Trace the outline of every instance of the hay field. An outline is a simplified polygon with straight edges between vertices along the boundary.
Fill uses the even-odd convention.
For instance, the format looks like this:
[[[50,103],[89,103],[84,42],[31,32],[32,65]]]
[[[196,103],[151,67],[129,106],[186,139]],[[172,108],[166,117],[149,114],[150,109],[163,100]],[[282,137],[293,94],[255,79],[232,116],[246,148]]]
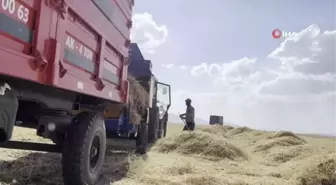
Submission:
[[[239,127],[235,128],[227,126],[222,127],[212,126],[199,126],[195,132],[180,132],[182,125],[171,124],[169,128],[169,135],[155,144],[146,156],[139,157],[135,156],[128,150],[113,150],[119,142],[113,141],[108,142],[115,144],[108,147],[103,176],[99,184],[134,185],[285,185],[336,185],[336,145],[335,138],[305,136],[296,135],[290,132],[279,132],[275,133],[255,130],[245,127]],[[62,185],[61,175],[60,155],[36,152],[0,149],[0,185],[16,184],[21,185]],[[48,142],[35,136],[34,132],[28,129],[16,128],[15,133],[15,140],[37,140],[41,142]]]

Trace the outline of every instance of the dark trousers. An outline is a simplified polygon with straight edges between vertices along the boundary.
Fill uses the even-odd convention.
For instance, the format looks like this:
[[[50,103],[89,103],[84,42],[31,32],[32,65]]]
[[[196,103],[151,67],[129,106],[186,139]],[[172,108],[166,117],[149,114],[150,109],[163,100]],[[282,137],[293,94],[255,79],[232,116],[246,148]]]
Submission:
[[[186,124],[183,129],[183,131],[189,130],[190,131],[194,131],[195,127],[195,123],[193,122],[186,122]]]

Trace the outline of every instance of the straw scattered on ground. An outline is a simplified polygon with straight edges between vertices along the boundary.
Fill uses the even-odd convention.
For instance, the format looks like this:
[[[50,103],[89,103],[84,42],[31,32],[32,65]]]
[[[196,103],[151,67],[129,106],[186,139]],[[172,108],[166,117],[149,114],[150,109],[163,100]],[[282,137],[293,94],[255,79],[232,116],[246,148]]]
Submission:
[[[335,167],[336,155],[336,138],[319,137],[298,135],[290,132],[278,132],[274,133],[250,129],[246,127],[228,129],[224,126],[198,127],[196,132],[181,132],[183,125],[170,125],[168,132],[169,136],[157,142],[146,156],[136,156],[129,152],[117,152],[114,147],[109,147],[106,157],[106,162],[104,167],[103,184],[124,185],[285,185],[334,185],[336,181]],[[61,185],[60,156],[56,154],[0,149],[1,158],[0,167],[0,185]],[[31,141],[37,139],[33,131],[30,135],[22,129],[19,129],[21,135],[15,135],[16,139],[25,140],[29,137]],[[260,151],[255,151],[257,147]]]

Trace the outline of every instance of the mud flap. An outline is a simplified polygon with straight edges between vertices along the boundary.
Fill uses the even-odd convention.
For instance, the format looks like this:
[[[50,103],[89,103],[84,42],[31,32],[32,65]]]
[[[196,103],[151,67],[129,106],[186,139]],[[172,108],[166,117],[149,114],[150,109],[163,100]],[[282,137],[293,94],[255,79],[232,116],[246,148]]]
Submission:
[[[17,97],[13,91],[12,91],[10,86],[6,83],[0,82],[0,143],[6,142],[7,141],[11,139],[14,126],[16,120],[16,116],[18,108],[18,101]]]
[[[142,117],[142,119],[140,123],[137,128],[136,148],[136,150],[135,152],[138,154],[145,154],[147,153],[148,141],[148,124],[147,124],[149,113],[149,109],[146,109]]]
[[[148,142],[151,143],[155,143],[158,138],[159,120],[159,111],[157,105],[155,108],[151,108],[149,112],[150,118],[149,116],[148,133]]]
[[[136,140],[136,151],[134,151],[138,154],[145,154],[147,153],[148,143],[148,127],[147,123],[143,122],[138,125],[138,134]]]

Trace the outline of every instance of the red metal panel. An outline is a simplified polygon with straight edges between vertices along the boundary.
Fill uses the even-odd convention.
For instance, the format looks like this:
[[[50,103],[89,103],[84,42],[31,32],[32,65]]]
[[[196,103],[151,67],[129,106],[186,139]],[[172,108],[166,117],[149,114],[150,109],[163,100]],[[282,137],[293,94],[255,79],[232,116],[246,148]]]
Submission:
[[[18,51],[26,54],[30,54],[31,52],[31,45],[25,43],[17,39],[13,38],[11,38],[11,36],[5,33],[1,33],[0,38],[0,42],[2,47]]]
[[[109,71],[123,79],[121,72],[125,66],[122,63],[123,58],[128,57],[128,48],[124,46],[125,40],[129,40],[129,30],[125,30],[121,33],[97,8],[90,0],[70,0],[65,1],[69,6],[68,15],[66,19],[60,19],[61,24],[58,25],[57,34],[60,37],[64,37],[64,32],[70,35],[83,45],[84,45],[93,51],[95,57],[91,59],[95,66],[95,71],[89,71],[83,72],[83,68],[70,64],[66,61],[62,61],[64,54],[64,46],[61,44],[67,42],[57,37],[57,41],[59,44],[59,54],[61,66],[67,70],[64,76],[58,80],[58,84],[54,84],[61,88],[65,88],[70,90],[105,98],[117,101],[125,102],[127,97],[126,93],[122,87],[124,86],[116,85],[108,80],[104,79],[102,74],[105,69]],[[119,16],[118,23],[125,22],[124,26],[126,29],[126,19],[121,19]],[[105,62],[106,60],[110,62],[107,65]],[[118,8],[116,3],[114,8]]]
[[[125,14],[128,19],[132,18],[131,17],[131,12],[132,6],[131,2],[130,2],[127,0],[114,0],[118,5],[121,9],[124,14]]]
[[[104,55],[105,53],[105,58],[108,60],[114,65],[120,68],[121,66],[122,68],[122,65],[121,56],[119,55],[118,54],[115,50],[108,45],[106,45],[105,51]]]
[[[126,14],[125,9],[119,1],[119,5],[116,0],[112,2],[114,2],[115,9],[113,15],[113,17],[116,17],[113,20],[113,24],[115,25],[117,29],[127,37],[127,35],[129,32],[130,31],[128,27],[127,28],[127,23],[131,18],[131,17],[127,12]]]
[[[108,20],[96,6],[89,0],[55,0],[51,1],[37,0],[1,0],[1,2],[8,1],[17,2],[15,8],[8,9],[0,8],[0,13],[7,15],[2,19],[9,19],[19,26],[26,30],[25,34],[18,33],[13,35],[7,27],[2,31],[0,26],[0,57],[7,60],[0,60],[0,74],[16,77],[68,90],[112,100],[119,102],[127,101],[128,83],[126,79],[127,71],[127,66],[124,62],[128,56],[128,48],[124,45],[129,38],[130,32],[127,26],[127,20],[130,19],[130,6],[127,7],[128,2],[113,1],[114,10],[118,12],[113,20]],[[121,84],[114,84],[115,82],[103,79],[103,70],[111,71],[110,74],[118,76],[121,80]],[[81,48],[82,46],[89,50],[83,54]],[[76,63],[68,61],[79,58],[83,60],[77,60]],[[25,13],[27,9],[29,13],[27,20],[25,17]]]
[[[122,56],[128,56],[128,48],[125,48],[125,39],[129,39],[130,31],[128,30],[129,31],[123,33],[119,30],[116,28],[115,23],[111,23],[102,13],[91,1],[92,0],[66,0],[67,3],[70,9],[71,9],[79,15],[90,27],[95,29],[99,35],[100,35],[105,38],[107,42],[113,46],[117,51],[121,53]]]
[[[99,35],[97,35],[97,33],[85,24],[81,19],[76,16],[74,12],[70,11],[68,11],[68,17],[67,17],[69,21],[66,26],[66,32],[75,37],[79,39],[77,40],[85,40],[85,45],[96,52],[98,52],[98,49]]]
[[[11,49],[5,48],[7,47],[0,46],[0,56],[5,59],[7,60],[0,60],[0,74],[2,74],[14,77],[21,78],[25,78],[25,79],[37,82],[44,82],[46,78],[43,74],[33,70],[34,62],[35,62],[35,58],[27,55],[22,54]],[[17,67],[20,66],[19,68]]]
[[[102,65],[104,68],[116,75],[120,76],[121,72],[118,67],[110,63],[112,62],[105,60],[104,63],[104,65]]]
[[[90,64],[93,63],[94,66],[96,66],[95,62],[96,60],[96,52],[98,51],[94,51],[85,44],[87,43],[84,43],[78,39],[78,37],[76,38],[69,33],[66,33],[65,36],[66,36],[65,47],[67,49],[70,51],[75,55],[82,58],[83,60],[79,62],[84,63],[84,60],[88,60]],[[95,74],[95,71],[91,71],[88,69],[84,67],[81,68],[89,73]],[[66,61],[71,64],[70,61],[71,60],[64,59],[62,60]],[[76,65],[74,66],[79,68],[82,66]],[[76,33],[71,33],[74,34]]]
[[[0,13],[3,13],[16,20],[25,24],[28,28],[33,28],[35,19],[34,20],[36,8],[38,7],[39,3],[34,2],[34,0],[25,0],[27,1],[19,0],[1,0],[1,4]]]
[[[34,25],[36,9],[38,8],[39,2],[38,0],[35,2],[32,0],[25,1],[19,0],[1,0],[0,10],[0,14],[2,14],[6,16],[14,21],[22,24],[29,29],[32,30]],[[31,44],[24,41],[10,34],[0,30],[0,40],[1,46],[7,47],[26,54],[31,54]],[[2,20],[5,21],[7,20]]]
[[[44,84],[48,78],[44,72],[45,71],[39,71],[36,58],[37,39],[36,35],[39,31],[39,29],[43,29],[43,23],[39,23],[44,20],[50,12],[50,10],[44,11],[40,11],[41,0],[28,0],[24,1],[20,0],[1,0],[0,12],[5,20],[2,18],[2,31],[0,31],[0,57],[6,60],[0,60],[0,74],[33,81]],[[44,30],[47,36],[49,33],[49,29]],[[45,21],[45,24],[50,24],[49,21]],[[27,37],[29,31],[31,35]],[[9,22],[11,24],[4,25]],[[43,42],[43,49],[45,43]],[[48,37],[44,37],[45,40]]]
[[[110,85],[107,85],[103,90],[99,91],[97,90],[96,85],[90,81],[80,80],[79,79],[77,75],[67,74],[69,75],[64,76],[59,82],[59,86],[65,89],[68,89],[79,93],[83,93],[88,94],[88,92],[92,93],[93,92],[97,94],[90,94],[97,97],[101,97],[106,99],[110,99],[119,102],[124,102],[123,97],[123,95],[117,90]]]

